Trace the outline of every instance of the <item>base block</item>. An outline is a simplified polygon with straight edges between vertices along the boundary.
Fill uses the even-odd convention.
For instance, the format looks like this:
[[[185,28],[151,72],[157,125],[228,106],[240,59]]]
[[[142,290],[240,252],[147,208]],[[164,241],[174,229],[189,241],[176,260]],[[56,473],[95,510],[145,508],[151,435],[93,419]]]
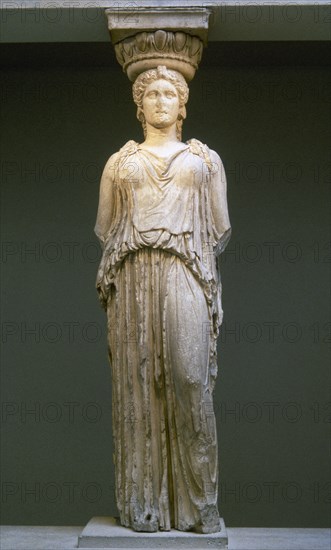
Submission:
[[[135,548],[174,549],[195,548],[201,550],[206,548],[213,549],[228,548],[228,537],[223,519],[220,520],[221,525],[221,529],[218,533],[208,534],[199,534],[192,532],[186,532],[174,530],[168,531],[160,531],[153,533],[134,532],[134,530],[121,526],[117,518],[109,517],[94,517],[89,522],[84,529],[78,539],[78,548],[121,548],[126,549]]]

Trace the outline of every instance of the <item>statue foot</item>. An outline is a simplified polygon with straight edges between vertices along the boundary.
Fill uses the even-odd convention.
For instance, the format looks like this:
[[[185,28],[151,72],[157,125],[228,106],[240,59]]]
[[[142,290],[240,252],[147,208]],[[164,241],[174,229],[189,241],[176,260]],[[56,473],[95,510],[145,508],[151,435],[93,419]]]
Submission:
[[[203,534],[209,534],[219,532],[221,528],[219,513],[217,507],[214,505],[210,505],[201,511],[201,518],[200,523],[196,525],[195,532]]]
[[[151,515],[152,514],[147,514],[144,516],[139,517],[141,518],[135,518],[132,527],[135,531],[142,532],[157,532],[159,528],[159,523],[156,517]]]

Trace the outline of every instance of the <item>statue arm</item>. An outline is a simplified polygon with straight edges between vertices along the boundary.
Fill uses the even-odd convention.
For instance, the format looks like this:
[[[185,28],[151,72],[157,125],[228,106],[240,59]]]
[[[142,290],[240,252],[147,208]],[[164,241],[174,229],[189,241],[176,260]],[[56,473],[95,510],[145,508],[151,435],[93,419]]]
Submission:
[[[211,150],[210,153],[210,158],[212,162],[212,171],[210,181],[210,192],[211,208],[216,245],[215,252],[217,256],[223,252],[231,236],[231,228],[228,211],[227,198],[227,185],[224,167],[219,155],[215,151]]]
[[[118,170],[118,166],[117,162],[118,158],[118,154],[116,153],[110,157],[106,164],[102,174],[100,185],[99,202],[96,222],[94,230],[101,243],[102,247],[104,247],[105,241],[111,225],[113,210],[113,187],[115,178],[116,170]]]

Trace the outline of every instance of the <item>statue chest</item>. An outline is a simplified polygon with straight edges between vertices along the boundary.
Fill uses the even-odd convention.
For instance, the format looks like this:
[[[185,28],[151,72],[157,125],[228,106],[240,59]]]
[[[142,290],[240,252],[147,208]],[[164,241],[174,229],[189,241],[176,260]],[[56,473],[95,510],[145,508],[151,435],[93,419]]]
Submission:
[[[133,223],[138,231],[146,231],[158,229],[164,229],[176,234],[193,231],[193,212],[199,198],[199,192],[203,179],[203,164],[199,158],[191,153],[171,162],[166,162],[162,159],[141,159],[134,156],[128,159],[121,171],[121,182],[122,194],[131,198],[130,205]]]

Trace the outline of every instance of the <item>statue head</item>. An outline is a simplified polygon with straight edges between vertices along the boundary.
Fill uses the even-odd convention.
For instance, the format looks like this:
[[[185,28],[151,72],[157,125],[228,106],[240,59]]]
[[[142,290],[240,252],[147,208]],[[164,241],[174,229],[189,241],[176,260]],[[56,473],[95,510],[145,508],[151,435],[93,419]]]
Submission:
[[[153,82],[160,80],[165,80],[173,85],[177,92],[179,103],[179,110],[176,125],[176,130],[177,138],[181,140],[182,127],[183,121],[186,117],[186,109],[185,105],[188,101],[189,91],[188,86],[183,76],[179,72],[172,70],[160,65],[155,69],[151,69],[144,72],[139,75],[133,85],[133,97],[134,101],[137,106],[137,118],[142,124],[145,138],[146,136],[146,122],[143,109],[143,100],[146,89]]]

